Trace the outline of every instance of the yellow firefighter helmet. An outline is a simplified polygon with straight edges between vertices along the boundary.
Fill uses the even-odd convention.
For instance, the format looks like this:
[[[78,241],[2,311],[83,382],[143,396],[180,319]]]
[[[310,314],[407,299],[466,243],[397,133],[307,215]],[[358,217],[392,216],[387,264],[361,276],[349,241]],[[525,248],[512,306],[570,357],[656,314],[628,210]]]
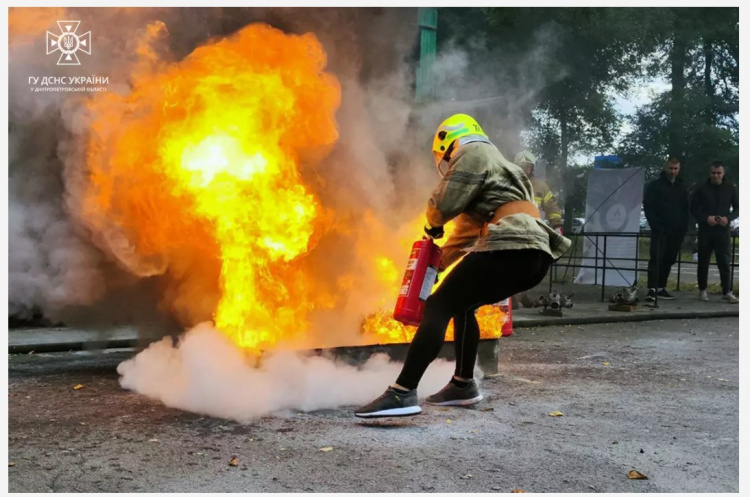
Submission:
[[[475,119],[468,115],[464,114],[456,114],[443,121],[437,129],[434,137],[432,149],[436,164],[439,166],[450,146],[454,141],[468,135],[479,135],[488,138],[487,136]]]

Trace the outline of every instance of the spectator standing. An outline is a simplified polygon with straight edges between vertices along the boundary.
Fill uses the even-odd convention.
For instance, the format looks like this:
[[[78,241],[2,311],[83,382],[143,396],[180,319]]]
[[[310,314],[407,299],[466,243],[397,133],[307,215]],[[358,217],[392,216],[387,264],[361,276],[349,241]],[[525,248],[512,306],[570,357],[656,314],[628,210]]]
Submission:
[[[704,301],[708,301],[707,288],[707,278],[711,255],[714,251],[719,270],[722,292],[722,299],[729,303],[738,303],[738,298],[734,296],[730,284],[730,222],[739,217],[739,204],[737,190],[731,183],[725,180],[725,169],[723,163],[715,160],[710,166],[710,175],[708,180],[693,192],[691,207],[691,212],[698,222],[698,275],[699,298]]]
[[[678,177],[680,170],[680,161],[676,157],[670,156],[659,178],[651,182],[647,185],[644,197],[644,212],[651,230],[650,245],[650,256],[648,266],[648,291],[645,301],[652,302],[658,297],[669,301],[675,298],[665,289],[672,266],[675,262],[683,240],[688,229],[690,208],[688,192],[683,180]]]

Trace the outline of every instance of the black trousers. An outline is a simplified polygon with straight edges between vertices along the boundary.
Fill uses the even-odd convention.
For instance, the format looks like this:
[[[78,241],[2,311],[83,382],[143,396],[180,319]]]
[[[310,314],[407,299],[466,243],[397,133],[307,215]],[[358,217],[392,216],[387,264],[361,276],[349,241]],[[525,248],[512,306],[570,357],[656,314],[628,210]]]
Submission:
[[[722,290],[723,295],[727,293],[731,290],[730,285],[730,232],[726,229],[705,229],[698,232],[698,272],[697,276],[699,289],[704,291],[707,287],[707,283],[708,271],[712,252],[715,253],[717,266],[718,266]]]
[[[411,389],[416,388],[428,366],[438,355],[444,342],[446,330],[450,320],[454,319],[454,340],[456,359],[455,376],[472,378],[478,348],[480,331],[474,312],[481,306],[495,303],[522,291],[532,288],[542,281],[552,262],[550,255],[538,250],[503,250],[499,251],[470,253],[448,274],[439,289],[427,299],[423,319],[409,348],[403,368],[397,380],[398,385]]]
[[[669,233],[652,233],[650,240],[650,245],[648,269],[648,288],[665,288],[672,267],[676,261],[684,237],[684,233],[679,233],[675,234]]]

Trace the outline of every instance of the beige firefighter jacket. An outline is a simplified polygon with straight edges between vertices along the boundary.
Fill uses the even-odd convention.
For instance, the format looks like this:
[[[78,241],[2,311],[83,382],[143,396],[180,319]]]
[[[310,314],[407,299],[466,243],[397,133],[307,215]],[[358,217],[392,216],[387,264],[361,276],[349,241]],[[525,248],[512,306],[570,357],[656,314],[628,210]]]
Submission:
[[[555,198],[546,182],[542,179],[535,177],[532,172],[530,176],[530,180],[533,188],[535,205],[542,211],[552,227],[555,228],[562,226],[562,219],[561,210],[558,205]]]
[[[455,228],[444,245],[441,269],[445,269],[468,252],[523,249],[536,249],[546,252],[555,260],[560,258],[571,245],[571,241],[556,232],[542,221],[526,214],[516,214],[502,218],[497,224],[491,224],[486,237],[481,237],[481,229],[485,222],[490,219],[498,206],[509,201],[520,200],[533,201],[531,182],[521,168],[509,161],[491,143],[475,142],[460,146],[453,154],[448,166],[448,171],[428,201],[426,216],[429,223],[434,227],[441,226],[455,218]]]

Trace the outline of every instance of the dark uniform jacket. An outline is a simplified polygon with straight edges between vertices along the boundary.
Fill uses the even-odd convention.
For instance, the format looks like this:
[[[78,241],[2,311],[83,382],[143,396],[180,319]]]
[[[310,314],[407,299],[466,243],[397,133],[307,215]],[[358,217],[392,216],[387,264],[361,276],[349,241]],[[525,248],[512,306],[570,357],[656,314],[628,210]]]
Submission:
[[[690,209],[688,192],[684,182],[679,176],[675,179],[674,183],[670,183],[663,171],[661,176],[647,185],[643,205],[645,214],[652,233],[659,233],[684,234],[688,231]]]
[[[715,227],[708,226],[707,219],[710,215],[727,217],[730,222],[739,216],[739,204],[737,191],[732,184],[725,179],[720,185],[715,185],[709,180],[694,191],[691,203],[691,212],[698,222],[699,230],[729,230],[729,223],[725,226],[716,225]]]

